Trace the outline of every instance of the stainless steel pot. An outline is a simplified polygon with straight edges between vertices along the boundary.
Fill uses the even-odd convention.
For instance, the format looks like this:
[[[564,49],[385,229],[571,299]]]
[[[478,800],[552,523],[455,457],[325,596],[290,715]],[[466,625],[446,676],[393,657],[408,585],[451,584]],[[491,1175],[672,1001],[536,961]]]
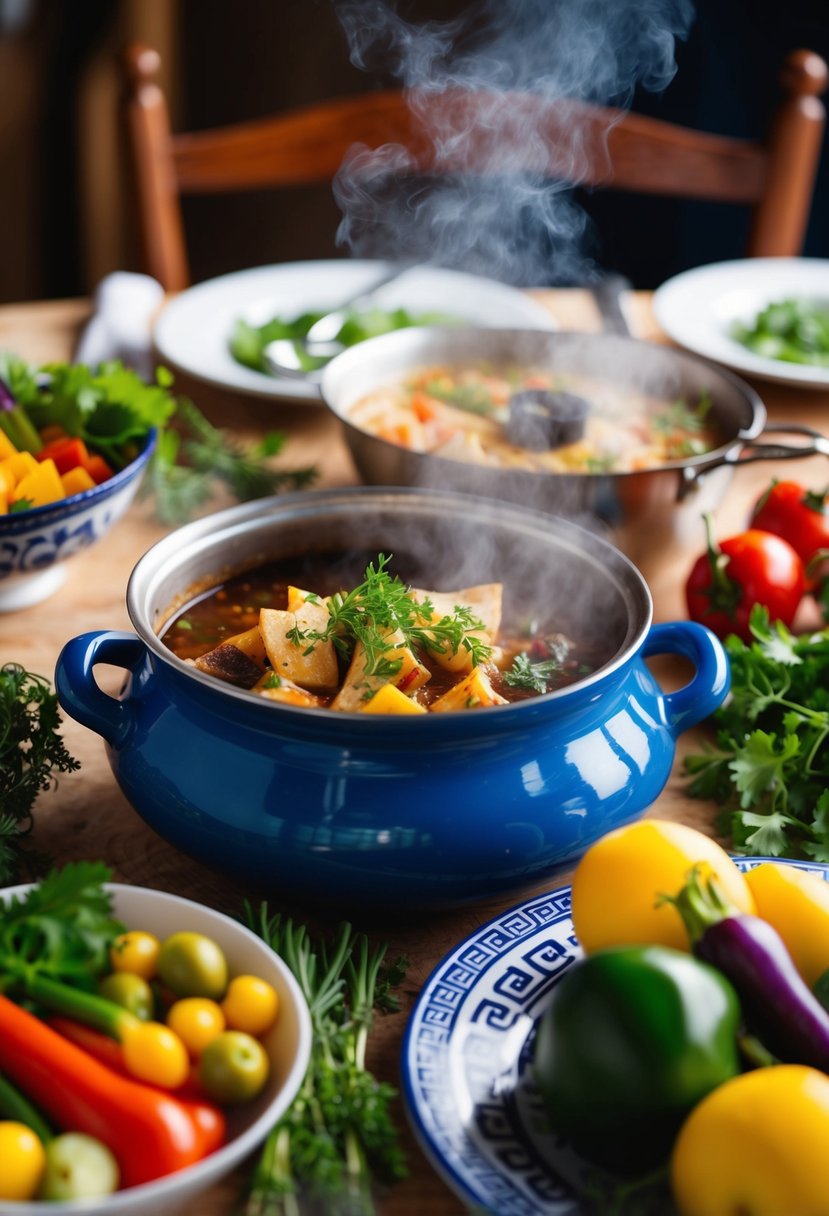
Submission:
[[[698,538],[700,515],[719,505],[737,464],[829,454],[829,440],[806,426],[767,424],[765,407],[757,393],[736,375],[683,351],[618,335],[476,328],[409,328],[366,341],[337,356],[324,371],[321,388],[324,402],[343,424],[347,443],[362,479],[369,484],[421,486],[482,494],[565,516],[595,530],[609,532],[624,551],[636,558],[668,540]],[[622,388],[666,397],[696,399],[705,390],[712,396],[712,417],[726,439],[717,450],[643,471],[624,473],[557,474],[487,467],[409,451],[358,428],[350,419],[350,408],[369,391],[405,372],[429,364],[466,364],[483,360],[516,363],[607,381]],[[774,438],[778,432],[803,436],[802,443],[784,443]]]

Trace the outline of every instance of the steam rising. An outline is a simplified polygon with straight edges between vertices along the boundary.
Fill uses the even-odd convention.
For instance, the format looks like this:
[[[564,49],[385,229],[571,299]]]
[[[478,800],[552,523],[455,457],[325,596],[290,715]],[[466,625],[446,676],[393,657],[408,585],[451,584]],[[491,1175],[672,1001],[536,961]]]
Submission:
[[[628,107],[637,84],[655,92],[664,88],[675,74],[675,38],[686,36],[693,16],[692,0],[478,0],[456,21],[413,23],[400,16],[393,0],[338,0],[337,12],[348,40],[352,61],[363,70],[391,73],[406,92],[408,105],[429,147],[429,180],[412,176],[423,164],[423,157],[397,143],[374,150],[355,144],[340,170],[333,189],[343,215],[337,240],[357,256],[411,259],[488,275],[515,284],[531,285],[549,278],[540,262],[549,262],[557,281],[586,281],[598,275],[583,249],[588,217],[573,201],[570,185],[584,177],[587,155],[600,155],[611,118],[598,128],[587,126],[579,103]],[[544,132],[552,114],[558,127],[553,161]],[[459,91],[451,105],[438,96],[444,90]]]

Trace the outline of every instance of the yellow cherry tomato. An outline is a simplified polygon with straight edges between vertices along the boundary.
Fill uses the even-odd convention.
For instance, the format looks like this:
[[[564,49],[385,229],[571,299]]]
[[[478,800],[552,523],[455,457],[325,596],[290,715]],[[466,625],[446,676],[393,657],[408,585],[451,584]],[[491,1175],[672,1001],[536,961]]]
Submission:
[[[160,950],[160,941],[154,935],[144,931],[128,931],[115,939],[110,951],[110,959],[114,972],[127,972],[137,975],[146,980],[150,980],[155,977],[158,958]]]
[[[674,1147],[671,1164],[671,1184],[681,1216],[796,1216],[827,1216],[829,1208],[829,1077],[817,1070],[798,1065],[780,1065],[760,1069],[736,1077],[713,1091],[696,1106],[682,1127]]]
[[[193,997],[177,1000],[168,1011],[166,1020],[168,1026],[180,1037],[191,1056],[197,1057],[201,1055],[210,1042],[225,1030],[225,1016],[221,1008],[216,1002],[206,998]]]
[[[0,1126],[0,1200],[15,1201],[27,1201],[35,1197],[45,1168],[46,1160],[44,1146],[36,1134],[24,1124],[13,1121],[1,1121]]]
[[[181,1038],[167,1026],[157,1022],[142,1022],[137,1020],[125,1023],[122,1029],[121,1040],[124,1062],[129,1073],[135,1078],[163,1088],[177,1089],[188,1077],[190,1065],[188,1052]]]
[[[747,872],[746,879],[755,901],[758,914],[775,928],[783,939],[800,973],[811,988],[829,967],[829,884],[816,874],[782,864],[763,863]]]
[[[709,837],[683,824],[651,818],[612,831],[587,850],[574,874],[572,889],[572,916],[577,937],[586,953],[618,945],[656,944],[689,951],[688,934],[676,909],[669,904],[657,905],[660,894],[677,895],[693,866],[700,864],[702,876],[715,875],[725,896],[744,913],[755,913],[754,901],[745,878],[725,851]]]
[[[264,1034],[276,1021],[279,1008],[279,1000],[277,992],[270,984],[256,976],[248,975],[239,975],[231,981],[221,1007],[229,1028],[245,1032],[255,1037]]]

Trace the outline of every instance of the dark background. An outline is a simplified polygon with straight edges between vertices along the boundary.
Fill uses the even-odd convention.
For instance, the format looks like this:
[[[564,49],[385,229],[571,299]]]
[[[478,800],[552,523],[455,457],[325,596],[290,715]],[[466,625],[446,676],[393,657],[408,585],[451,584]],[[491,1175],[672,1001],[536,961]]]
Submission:
[[[106,270],[137,267],[128,182],[118,127],[118,51],[134,37],[161,44],[174,128],[197,129],[262,115],[305,102],[387,86],[394,81],[353,68],[332,0],[84,0],[81,4],[44,0],[0,0],[0,153],[5,163],[0,208],[0,301],[87,294]],[[678,73],[661,96],[638,92],[632,108],[701,129],[738,136],[761,137],[779,97],[776,74],[787,51],[805,46],[829,58],[829,4],[824,0],[698,0],[690,38],[677,46]],[[623,271],[640,287],[651,287],[687,267],[742,255],[748,219],[740,208],[602,192],[582,199],[593,222],[587,249],[601,267]],[[185,213],[193,275],[196,281],[233,269],[278,261],[346,255],[334,242],[340,212],[329,188],[187,199]],[[820,257],[829,255],[829,165],[824,154],[804,253]],[[443,20],[475,7],[469,0],[399,0],[399,12],[414,20]],[[557,282],[555,258],[540,238],[537,284]]]

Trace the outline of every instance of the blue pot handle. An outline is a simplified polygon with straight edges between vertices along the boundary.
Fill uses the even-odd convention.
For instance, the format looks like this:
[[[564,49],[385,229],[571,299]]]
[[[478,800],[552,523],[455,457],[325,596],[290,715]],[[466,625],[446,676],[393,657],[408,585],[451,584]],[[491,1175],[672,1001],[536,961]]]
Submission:
[[[133,706],[127,701],[121,701],[103,692],[97,684],[93,669],[99,662],[134,671],[146,656],[146,647],[136,634],[117,631],[93,631],[78,636],[68,642],[61,651],[56,666],[55,683],[60,705],[77,721],[99,734],[113,747],[122,747],[133,728],[135,716]]]
[[[690,659],[696,668],[695,675],[689,683],[675,692],[664,695],[663,702],[668,727],[674,736],[702,721],[722,704],[730,688],[731,676],[727,655],[719,639],[708,628],[693,622],[680,621],[653,625],[643,647],[643,657],[663,654],[678,654]]]

